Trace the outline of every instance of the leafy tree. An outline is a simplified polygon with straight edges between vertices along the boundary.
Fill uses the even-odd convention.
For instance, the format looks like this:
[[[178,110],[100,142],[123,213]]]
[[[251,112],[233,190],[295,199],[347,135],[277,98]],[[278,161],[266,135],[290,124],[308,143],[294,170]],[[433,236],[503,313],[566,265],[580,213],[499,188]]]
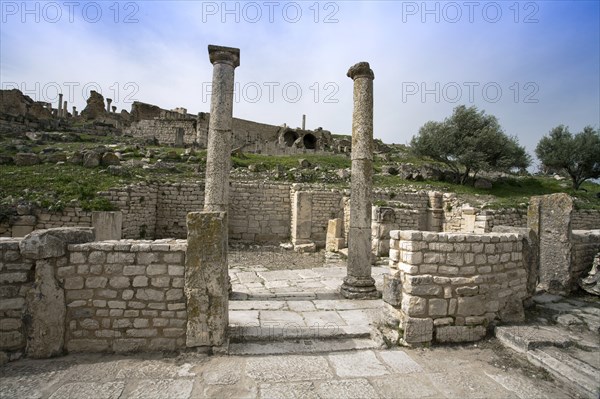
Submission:
[[[548,135],[543,137],[539,142],[535,150],[536,154],[544,166],[565,171],[572,179],[573,188],[577,190],[584,181],[600,177],[600,132],[590,126],[586,126],[583,131],[573,135],[570,133],[568,128],[563,125],[559,125],[551,130]]]
[[[493,171],[509,171],[515,168],[526,168],[532,160],[523,147],[520,146],[516,137],[506,136],[494,115],[486,115],[484,111],[480,111],[474,106],[468,108],[462,105],[455,108],[451,117],[447,118],[442,122],[429,121],[421,127],[418,134],[411,141],[411,147],[417,155],[426,156],[445,164],[458,176],[460,184],[465,184],[471,174],[475,178],[478,172],[484,170]]]

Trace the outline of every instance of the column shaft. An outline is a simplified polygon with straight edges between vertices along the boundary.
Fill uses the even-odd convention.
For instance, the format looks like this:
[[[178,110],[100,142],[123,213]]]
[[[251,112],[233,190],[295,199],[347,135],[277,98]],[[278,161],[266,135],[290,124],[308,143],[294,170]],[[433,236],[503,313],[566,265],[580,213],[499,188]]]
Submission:
[[[348,76],[354,80],[354,104],[352,130],[352,167],[350,209],[350,223],[348,239],[348,252],[347,275],[340,290],[343,296],[347,298],[359,299],[378,298],[379,294],[376,289],[374,280],[371,276],[371,202],[373,179],[373,83],[374,75],[368,63],[362,61],[349,69]]]
[[[229,188],[230,156],[232,141],[232,124],[234,77],[234,70],[239,64],[239,49],[214,46],[209,46],[210,59],[214,66],[213,73],[211,103],[208,138],[204,210],[213,212],[220,211],[228,211],[229,200],[228,196]]]

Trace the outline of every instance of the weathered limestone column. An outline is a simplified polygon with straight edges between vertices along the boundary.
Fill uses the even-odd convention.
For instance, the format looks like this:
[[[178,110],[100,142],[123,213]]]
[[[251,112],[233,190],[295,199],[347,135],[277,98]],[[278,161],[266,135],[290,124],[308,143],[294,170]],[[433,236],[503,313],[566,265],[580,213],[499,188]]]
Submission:
[[[112,113],[116,113],[117,108],[118,107],[113,105],[111,108],[112,108]]]
[[[62,108],[63,113],[63,117],[67,118],[68,116],[67,103],[66,99],[63,104],[63,110]]]
[[[77,114],[76,106],[72,106],[72,113],[73,117],[79,116]]]
[[[208,138],[204,210],[214,212],[228,212],[228,200],[230,165],[230,157],[232,138],[232,125],[234,78],[234,69],[240,65],[240,49],[210,45],[208,49],[210,62],[214,65],[213,73],[211,103]]]
[[[349,69],[347,76],[354,80],[354,104],[352,128],[352,151],[351,155],[352,163],[349,234],[348,239],[348,253],[347,274],[341,287],[340,292],[344,297],[352,299],[363,299],[376,298],[380,296],[375,286],[375,282],[371,275],[371,205],[373,170],[373,86],[374,74],[367,62],[360,62]]]
[[[302,130],[305,130],[306,122],[306,116],[304,113],[302,116]]]
[[[59,93],[58,106],[57,115],[58,117],[62,117],[62,110],[63,98],[63,94],[61,93]]]
[[[106,98],[106,104],[107,102],[106,108],[106,110],[109,114],[111,110],[111,107],[112,99],[108,98]]]

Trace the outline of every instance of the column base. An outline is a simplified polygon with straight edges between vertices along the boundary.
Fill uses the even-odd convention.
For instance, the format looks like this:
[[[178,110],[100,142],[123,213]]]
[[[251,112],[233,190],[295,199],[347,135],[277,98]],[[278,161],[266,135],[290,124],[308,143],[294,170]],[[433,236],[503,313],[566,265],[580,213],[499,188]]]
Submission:
[[[340,292],[342,296],[348,299],[376,299],[381,298],[381,292],[377,291],[373,277],[363,277],[359,278],[352,276],[348,276],[344,278],[344,282],[340,288]]]

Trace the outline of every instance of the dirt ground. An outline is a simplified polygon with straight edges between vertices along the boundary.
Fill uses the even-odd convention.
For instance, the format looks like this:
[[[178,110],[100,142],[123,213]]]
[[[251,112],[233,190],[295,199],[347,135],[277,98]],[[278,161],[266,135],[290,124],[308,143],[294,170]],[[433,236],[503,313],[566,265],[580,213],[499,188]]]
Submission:
[[[327,264],[328,267],[339,265],[339,266],[346,265],[343,261],[336,259],[326,259],[324,250],[320,250],[314,253],[297,253],[291,249],[287,249],[277,246],[266,246],[237,244],[230,244],[228,258],[229,266],[235,268],[250,268],[263,267],[268,270],[289,270],[306,269],[323,267]]]

